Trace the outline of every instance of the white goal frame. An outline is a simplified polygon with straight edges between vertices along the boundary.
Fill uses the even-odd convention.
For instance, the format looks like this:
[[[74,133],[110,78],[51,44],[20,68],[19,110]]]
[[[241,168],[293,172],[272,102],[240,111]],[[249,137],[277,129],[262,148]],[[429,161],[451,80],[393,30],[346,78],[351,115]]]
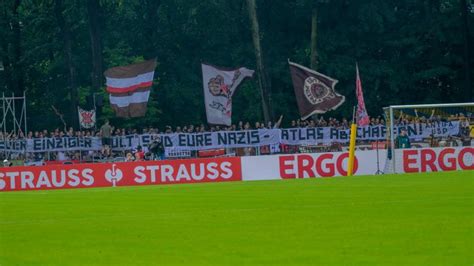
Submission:
[[[411,108],[411,109],[422,108],[438,108],[461,107],[474,107],[474,102],[468,102],[464,103],[458,103],[436,104],[426,104],[404,105],[393,105],[383,108],[385,112],[388,108],[389,113],[390,125],[389,131],[390,135],[390,148],[392,160],[392,165],[393,173],[397,173],[396,169],[395,142],[395,138],[393,133],[394,125],[394,111],[397,110]]]

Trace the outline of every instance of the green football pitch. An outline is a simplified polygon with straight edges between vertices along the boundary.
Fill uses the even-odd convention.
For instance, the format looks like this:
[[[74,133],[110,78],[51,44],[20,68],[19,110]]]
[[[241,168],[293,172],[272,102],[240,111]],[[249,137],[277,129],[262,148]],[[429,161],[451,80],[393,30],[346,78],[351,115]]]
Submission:
[[[128,187],[0,193],[0,265],[66,265],[70,264],[91,265],[99,264],[118,265],[164,265],[173,264],[194,265],[201,264],[228,265],[261,264],[356,265],[474,265],[474,172],[461,172],[308,179],[162,186]]]

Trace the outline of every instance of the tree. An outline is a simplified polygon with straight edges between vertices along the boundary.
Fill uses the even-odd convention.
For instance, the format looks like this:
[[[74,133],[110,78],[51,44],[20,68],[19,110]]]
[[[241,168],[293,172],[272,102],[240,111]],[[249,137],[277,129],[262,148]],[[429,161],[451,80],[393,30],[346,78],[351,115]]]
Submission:
[[[14,63],[13,64],[17,79],[16,80],[16,87],[13,92],[20,94],[23,92],[24,88],[23,68],[22,65],[22,48],[21,28],[19,16],[19,9],[21,2],[20,0],[15,0],[13,10],[13,19],[11,23],[11,26],[13,34]]]
[[[9,53],[10,33],[9,27],[10,25],[10,14],[6,1],[3,1],[1,5],[1,10],[2,14],[0,17],[0,21],[1,25],[0,36],[1,41],[0,52],[2,63],[4,69],[0,73],[1,76],[3,77],[0,84],[0,88],[10,89],[13,87],[12,82],[12,78],[11,80],[12,74],[11,65]],[[5,89],[3,92],[7,92]]]
[[[340,0],[292,0],[284,1],[256,0],[235,1],[217,0],[150,0],[128,1],[93,0],[81,1],[52,0],[42,1],[20,0],[0,0],[0,58],[5,68],[0,73],[0,93],[21,93],[26,90],[28,105],[29,129],[62,127],[62,123],[51,108],[52,104],[61,112],[69,125],[77,125],[76,104],[84,104],[87,96],[94,92],[102,94],[105,104],[101,120],[108,118],[118,127],[133,127],[195,124],[206,123],[200,62],[206,62],[225,67],[246,66],[257,70],[256,82],[245,82],[235,94],[233,101],[233,121],[253,121],[270,120],[273,113],[285,115],[284,124],[299,117],[288,68],[287,59],[309,66],[339,80],[335,90],[346,96],[346,104],[323,116],[350,117],[352,106],[356,103],[354,94],[355,62],[359,62],[360,73],[363,80],[366,105],[371,116],[382,114],[381,108],[390,104],[448,102],[465,101],[472,93],[470,78],[474,76],[472,54],[468,49],[473,41],[473,14],[459,9],[465,6],[464,0],[415,1],[411,0],[390,1]],[[147,59],[157,57],[158,63],[147,117],[138,119],[116,119],[107,101],[107,94],[104,89],[102,71],[107,68]]]
[[[0,18],[2,29],[0,33],[1,40],[1,60],[3,61],[4,71],[4,85],[9,91],[9,92],[21,95],[24,90],[24,78],[22,56],[22,38],[20,12],[21,0],[13,0],[13,2],[9,1],[3,1],[1,5],[2,11],[2,17]]]
[[[247,5],[249,16],[251,23],[251,30],[257,66],[258,79],[259,83],[260,92],[262,99],[262,104],[265,122],[267,123],[272,120],[271,111],[271,96],[269,80],[268,79],[266,69],[263,62],[262,47],[261,49],[259,24],[257,16],[257,8],[255,0],[247,0]]]
[[[312,9],[311,16],[311,54],[310,65],[311,69],[317,70],[317,55],[318,57],[317,50],[317,36],[318,16],[318,7],[319,1],[315,0],[316,1],[312,1],[312,6],[311,11]]]
[[[462,18],[464,46],[463,48],[464,52],[464,67],[465,85],[465,89],[469,91],[470,89],[470,96],[469,94],[471,100],[474,100],[473,95],[471,84],[471,78],[470,59],[471,61],[469,49],[470,43],[469,25],[468,10],[469,8],[466,0],[461,0],[460,3]]]
[[[68,89],[70,90],[71,112],[71,120],[73,121],[73,125],[76,125],[78,120],[76,115],[77,111],[78,101],[78,90],[76,80],[76,69],[73,61],[72,40],[70,25],[69,25],[64,16],[64,11],[63,0],[55,0],[54,5],[54,9],[56,17],[63,43],[63,50],[65,58],[65,66],[67,67],[69,80],[68,85]]]
[[[87,10],[89,18],[89,30],[91,47],[92,65],[92,71],[91,75],[92,79],[92,84],[93,92],[97,92],[100,88],[102,84],[103,76],[102,78],[103,66],[102,46],[101,25],[102,10],[98,0],[88,0],[87,5]]]

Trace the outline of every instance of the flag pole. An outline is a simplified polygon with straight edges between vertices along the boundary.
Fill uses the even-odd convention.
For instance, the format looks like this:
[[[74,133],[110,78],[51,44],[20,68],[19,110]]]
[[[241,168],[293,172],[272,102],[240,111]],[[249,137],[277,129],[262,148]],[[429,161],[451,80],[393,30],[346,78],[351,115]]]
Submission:
[[[354,105],[353,109],[352,126],[351,124],[350,137],[349,156],[349,158],[347,176],[352,176],[354,171],[355,148],[357,131],[357,125],[355,117],[355,109],[356,107]]]

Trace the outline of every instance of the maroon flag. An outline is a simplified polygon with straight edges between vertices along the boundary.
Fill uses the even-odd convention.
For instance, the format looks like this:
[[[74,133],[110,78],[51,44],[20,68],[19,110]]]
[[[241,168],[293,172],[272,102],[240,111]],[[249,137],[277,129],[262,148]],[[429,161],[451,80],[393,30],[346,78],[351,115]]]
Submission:
[[[108,69],[104,73],[106,80],[107,92],[110,93],[109,99],[112,107],[118,117],[136,117],[145,116],[151,88],[153,83],[154,73],[156,66],[156,59],[153,59],[125,66],[120,66]]]
[[[300,114],[303,120],[314,114],[321,114],[337,108],[345,101],[345,97],[337,93],[334,88],[338,81],[334,79],[313,70],[289,61],[290,70],[297,102]]]
[[[365,105],[360,77],[359,76],[359,71],[357,63],[356,66],[356,94],[358,102],[357,110],[356,113],[356,117],[357,125],[360,126],[365,126],[369,125],[370,122],[368,114]]]

